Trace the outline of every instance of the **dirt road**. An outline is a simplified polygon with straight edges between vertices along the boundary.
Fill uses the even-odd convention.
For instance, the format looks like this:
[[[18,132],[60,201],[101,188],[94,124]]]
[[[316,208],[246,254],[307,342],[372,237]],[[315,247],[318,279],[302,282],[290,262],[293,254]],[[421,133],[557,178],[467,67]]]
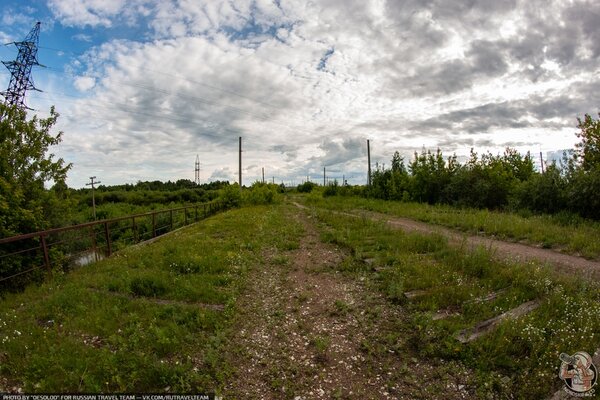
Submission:
[[[224,398],[247,399],[319,399],[342,398],[346,399],[427,398],[459,399],[468,397],[462,381],[467,374],[459,368],[436,364],[429,360],[419,360],[406,352],[399,326],[406,324],[402,309],[388,302],[369,282],[367,277],[357,278],[339,271],[339,266],[347,256],[340,248],[320,242],[316,222],[303,210],[289,207],[290,222],[300,225],[304,231],[297,249],[282,251],[274,248],[264,255],[265,265],[263,269],[252,272],[244,295],[239,302],[239,316],[234,324],[235,336],[230,344],[231,354],[229,363],[236,366],[235,376],[229,380],[223,394]]]
[[[410,232],[437,233],[446,236],[451,244],[458,246],[466,245],[470,248],[481,246],[491,249],[498,258],[519,261],[539,261],[546,263],[567,274],[576,274],[583,277],[600,280],[600,262],[585,259],[581,257],[565,254],[549,249],[540,248],[524,244],[504,241],[484,236],[473,236],[447,228],[405,218],[391,216],[387,214],[358,210],[348,213],[344,212],[340,214],[356,217],[367,217],[387,223],[390,227]],[[294,202],[297,207],[305,208],[306,207]]]

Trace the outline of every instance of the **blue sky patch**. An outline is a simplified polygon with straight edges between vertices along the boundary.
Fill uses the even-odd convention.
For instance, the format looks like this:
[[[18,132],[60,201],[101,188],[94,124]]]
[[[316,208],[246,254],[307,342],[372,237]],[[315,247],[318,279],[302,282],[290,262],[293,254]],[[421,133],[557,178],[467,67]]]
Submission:
[[[335,49],[332,47],[324,53],[323,57],[321,58],[317,68],[318,71],[327,71],[327,63],[328,61],[334,53]]]

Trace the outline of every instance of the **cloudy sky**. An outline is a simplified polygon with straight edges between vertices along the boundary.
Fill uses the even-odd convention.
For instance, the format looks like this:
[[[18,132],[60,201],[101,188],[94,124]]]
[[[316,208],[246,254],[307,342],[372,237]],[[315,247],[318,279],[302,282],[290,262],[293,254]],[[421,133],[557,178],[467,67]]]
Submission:
[[[2,0],[0,42],[20,41],[38,20],[42,22],[38,60],[47,67],[34,69],[34,80],[43,93],[30,92],[26,103],[44,116],[53,103],[61,115],[59,125],[65,138],[56,152],[73,165],[67,184],[81,188],[93,174],[105,184],[134,183],[139,180],[194,179],[194,161],[199,154],[202,180],[237,180],[237,137],[243,136],[245,185],[259,178],[263,166],[267,177],[297,183],[307,178],[321,180],[324,165],[333,179],[345,175],[351,184],[366,182],[366,139],[371,140],[373,162],[388,163],[396,149],[409,160],[415,150],[440,148],[446,154],[467,155],[471,149],[499,153],[507,146],[537,154],[572,147],[576,141],[576,118],[587,113],[597,116],[600,102],[600,2],[569,0],[259,0]],[[15,46],[1,46],[0,59],[9,60],[16,56]],[[8,86],[8,71],[0,71],[0,87]]]

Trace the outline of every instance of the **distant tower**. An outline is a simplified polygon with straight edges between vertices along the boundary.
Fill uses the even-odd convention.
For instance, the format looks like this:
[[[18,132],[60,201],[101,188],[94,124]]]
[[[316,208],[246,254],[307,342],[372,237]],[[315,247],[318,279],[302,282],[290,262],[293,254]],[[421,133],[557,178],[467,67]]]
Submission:
[[[195,163],[195,181],[194,181],[198,186],[200,183],[200,164],[199,155],[197,155]]]
[[[27,108],[25,104],[25,95],[27,90],[34,90],[41,91],[35,87],[31,75],[32,67],[40,65],[37,59],[40,26],[41,22],[37,22],[33,28],[22,42],[16,42],[12,43],[18,48],[18,54],[16,60],[12,61],[1,61],[10,72],[11,76],[8,88],[5,92],[0,92],[5,99],[4,103],[9,106],[15,106],[21,109]]]

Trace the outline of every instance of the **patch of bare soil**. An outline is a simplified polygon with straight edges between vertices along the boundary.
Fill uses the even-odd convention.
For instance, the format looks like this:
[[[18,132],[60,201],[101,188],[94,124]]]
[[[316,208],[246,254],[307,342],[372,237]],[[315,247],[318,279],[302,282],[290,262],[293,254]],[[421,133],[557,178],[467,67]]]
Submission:
[[[238,301],[238,315],[226,358],[235,370],[224,386],[223,399],[393,399],[457,399],[470,397],[465,381],[468,373],[455,365],[426,359],[419,359],[405,350],[407,346],[399,327],[405,325],[402,309],[388,302],[366,279],[339,272],[335,268],[347,255],[335,246],[321,243],[313,220],[303,212],[293,208],[290,219],[305,229],[298,249],[286,251],[270,250],[265,256],[267,261],[262,269],[251,272],[246,292]]]

